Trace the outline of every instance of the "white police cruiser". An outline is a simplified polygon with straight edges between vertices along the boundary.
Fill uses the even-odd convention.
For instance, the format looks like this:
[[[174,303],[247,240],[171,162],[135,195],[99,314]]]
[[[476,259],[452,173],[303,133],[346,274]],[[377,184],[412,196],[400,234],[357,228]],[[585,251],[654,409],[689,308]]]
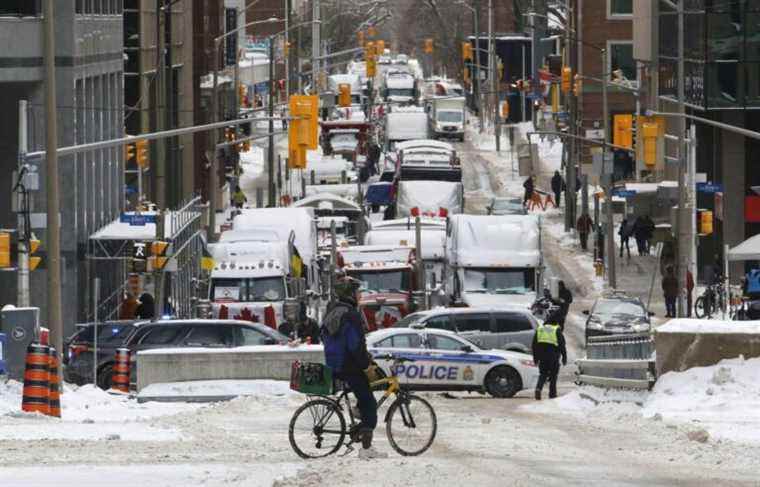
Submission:
[[[388,356],[398,356],[414,360],[398,365],[395,371],[402,384],[407,384],[415,390],[458,391],[472,391],[487,392],[493,396],[501,398],[511,397],[521,390],[535,388],[539,372],[529,355],[517,352],[498,350],[485,350],[450,331],[433,329],[389,328],[367,334],[367,343],[369,351],[386,374],[390,375],[392,363]]]

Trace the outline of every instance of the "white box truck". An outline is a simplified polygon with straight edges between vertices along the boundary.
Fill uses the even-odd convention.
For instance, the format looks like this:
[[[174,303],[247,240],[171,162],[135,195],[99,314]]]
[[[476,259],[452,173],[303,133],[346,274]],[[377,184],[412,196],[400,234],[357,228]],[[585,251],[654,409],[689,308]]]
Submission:
[[[465,112],[465,97],[435,97],[430,100],[428,104],[428,117],[430,129],[430,133],[433,138],[454,138],[464,142]]]

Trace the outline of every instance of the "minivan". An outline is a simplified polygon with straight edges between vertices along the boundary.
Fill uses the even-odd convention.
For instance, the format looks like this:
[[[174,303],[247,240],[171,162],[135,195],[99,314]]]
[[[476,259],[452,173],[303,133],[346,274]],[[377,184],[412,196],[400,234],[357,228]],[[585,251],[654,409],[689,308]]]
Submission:
[[[537,319],[526,308],[516,307],[480,308],[438,308],[431,310],[412,313],[396,323],[393,327],[426,328],[444,329],[452,331],[486,349],[501,349],[527,353],[531,353],[532,340],[538,323]]]

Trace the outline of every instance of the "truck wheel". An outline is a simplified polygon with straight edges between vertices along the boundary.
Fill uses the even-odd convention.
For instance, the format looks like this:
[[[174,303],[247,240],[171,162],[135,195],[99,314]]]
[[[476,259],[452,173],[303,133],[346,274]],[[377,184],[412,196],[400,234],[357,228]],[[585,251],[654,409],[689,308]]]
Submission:
[[[107,364],[99,369],[98,372],[97,383],[99,388],[104,390],[108,390],[112,387],[112,382],[113,364]]]

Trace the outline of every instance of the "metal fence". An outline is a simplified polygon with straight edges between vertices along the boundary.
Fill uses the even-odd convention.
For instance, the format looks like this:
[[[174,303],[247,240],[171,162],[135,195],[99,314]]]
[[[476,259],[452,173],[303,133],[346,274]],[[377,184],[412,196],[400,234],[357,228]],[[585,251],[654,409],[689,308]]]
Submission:
[[[575,361],[578,368],[577,377],[577,383],[604,387],[638,389],[651,389],[656,379],[654,356],[654,340],[648,332],[643,334],[617,335],[594,337],[589,337],[587,345],[587,358]]]

